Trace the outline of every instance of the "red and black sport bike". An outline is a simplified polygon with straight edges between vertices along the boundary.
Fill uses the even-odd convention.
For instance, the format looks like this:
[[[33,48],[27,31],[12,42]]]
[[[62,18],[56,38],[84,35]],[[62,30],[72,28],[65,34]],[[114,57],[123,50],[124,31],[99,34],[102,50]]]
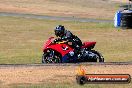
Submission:
[[[94,46],[95,46],[96,42],[84,42],[82,47],[81,48],[80,53],[78,54],[75,53],[73,48],[70,44],[72,43],[65,41],[61,41],[54,43],[53,44],[54,38],[55,37],[51,37],[46,41],[48,42],[44,43],[43,48],[43,53],[44,51],[42,58],[42,63],[70,63],[85,62],[104,62],[104,59],[102,55],[97,51],[93,50]]]

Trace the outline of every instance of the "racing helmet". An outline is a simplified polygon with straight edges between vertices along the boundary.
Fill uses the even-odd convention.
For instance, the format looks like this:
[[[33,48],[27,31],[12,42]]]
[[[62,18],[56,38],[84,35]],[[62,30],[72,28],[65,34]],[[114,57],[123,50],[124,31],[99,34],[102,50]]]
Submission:
[[[54,31],[56,36],[58,37],[59,36],[60,37],[64,34],[65,28],[64,26],[60,25],[56,26],[56,27]]]

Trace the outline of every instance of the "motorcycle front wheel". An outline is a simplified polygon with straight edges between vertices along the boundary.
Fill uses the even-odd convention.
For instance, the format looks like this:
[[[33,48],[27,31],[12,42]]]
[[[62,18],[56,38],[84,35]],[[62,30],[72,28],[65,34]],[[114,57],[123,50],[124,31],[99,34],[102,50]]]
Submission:
[[[44,64],[49,63],[61,63],[62,62],[61,59],[61,55],[57,52],[53,50],[49,49],[51,50],[48,50],[45,52],[44,53],[42,56],[42,63],[46,63]]]

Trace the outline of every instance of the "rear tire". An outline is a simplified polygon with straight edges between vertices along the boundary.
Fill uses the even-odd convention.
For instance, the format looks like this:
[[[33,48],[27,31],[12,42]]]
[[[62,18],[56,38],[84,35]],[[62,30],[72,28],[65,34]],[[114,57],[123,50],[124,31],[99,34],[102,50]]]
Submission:
[[[95,54],[96,54],[97,57],[95,62],[104,62],[104,58],[103,58],[102,54],[97,51],[93,50],[90,51]]]

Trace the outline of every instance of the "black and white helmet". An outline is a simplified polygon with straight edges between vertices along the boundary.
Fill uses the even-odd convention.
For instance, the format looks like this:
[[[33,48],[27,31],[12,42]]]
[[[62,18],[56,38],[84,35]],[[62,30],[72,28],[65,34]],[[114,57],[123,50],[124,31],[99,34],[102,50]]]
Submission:
[[[59,35],[59,37],[64,34],[65,28],[64,26],[60,25],[56,26],[56,27],[54,31],[56,36],[58,37]]]

